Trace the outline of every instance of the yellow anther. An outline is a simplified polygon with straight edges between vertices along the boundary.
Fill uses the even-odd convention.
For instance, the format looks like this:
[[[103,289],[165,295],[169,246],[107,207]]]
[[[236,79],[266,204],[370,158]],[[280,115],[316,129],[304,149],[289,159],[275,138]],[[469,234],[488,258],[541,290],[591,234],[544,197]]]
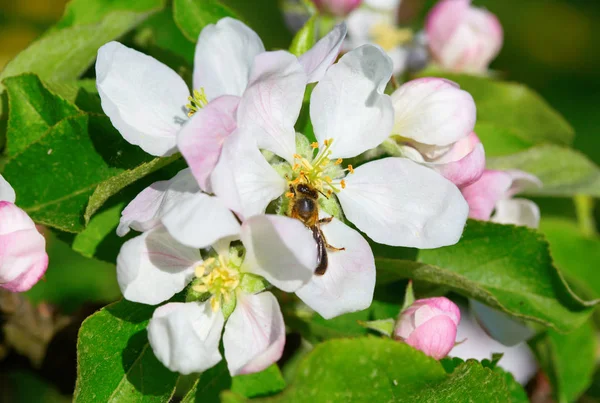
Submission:
[[[292,168],[293,171],[297,171],[300,167],[301,166],[297,163],[295,163]]]
[[[323,180],[328,183],[331,183],[332,181],[331,177],[327,176],[323,177]]]
[[[342,179],[340,183],[342,189],[345,189],[346,188],[346,184],[345,180]]]
[[[354,169],[353,169],[352,165],[348,165],[348,168],[347,168],[350,173],[352,174],[354,173]]]
[[[293,155],[294,159],[298,159],[302,160],[304,158],[298,154],[295,154]]]
[[[336,165],[340,165],[343,161],[343,159],[342,158],[338,158],[335,162],[334,164]]]
[[[208,289],[206,285],[197,284],[197,285],[192,286],[192,289],[197,292],[199,293],[203,293],[208,292]]]
[[[311,146],[313,149],[317,149],[319,146],[318,142],[313,142],[312,144],[311,142]]]
[[[210,302],[211,306],[213,312],[217,312],[219,310],[220,306],[220,296],[214,295],[210,298]]]
[[[285,193],[285,195],[286,197],[291,199],[292,198],[294,197],[294,193],[290,192],[289,192]]]
[[[187,98],[191,102],[185,106],[188,110],[188,117],[190,117],[209,103],[205,93],[204,88],[200,88],[200,90],[193,90],[192,95]]]
[[[326,139],[324,140],[324,144],[327,148],[328,145],[329,147],[332,141],[332,139]]]
[[[197,265],[195,268],[195,276],[197,277],[201,277],[205,274],[206,270],[204,266],[204,265],[200,264],[202,265]]]

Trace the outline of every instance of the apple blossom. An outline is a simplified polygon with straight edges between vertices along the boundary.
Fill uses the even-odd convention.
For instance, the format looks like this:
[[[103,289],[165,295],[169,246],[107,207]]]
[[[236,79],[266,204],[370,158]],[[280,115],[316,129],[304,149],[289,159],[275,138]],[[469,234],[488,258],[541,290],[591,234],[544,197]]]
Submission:
[[[35,285],[44,274],[48,265],[48,256],[45,250],[45,239],[36,228],[35,224],[25,212],[14,204],[16,196],[14,190],[0,174],[0,287],[13,292],[22,292],[28,290]]]
[[[330,14],[339,17],[344,17],[353,10],[360,6],[363,0],[312,0],[317,7],[322,13]]]
[[[476,118],[476,108],[472,96],[451,81],[439,78],[422,78],[407,82],[396,90],[391,96],[394,108],[395,120],[393,131],[394,138],[399,144],[402,155],[435,170],[459,187],[463,187],[476,181],[481,175],[485,167],[485,154],[483,146],[473,131]]]
[[[242,100],[238,109],[238,129],[224,141],[221,157],[211,176],[211,185],[216,195],[242,218],[264,213],[270,201],[277,199],[286,204],[289,186],[302,182],[309,184],[324,195],[322,202],[339,200],[345,217],[375,241],[386,245],[432,248],[455,243],[460,238],[467,214],[467,205],[454,185],[433,171],[404,158],[389,158],[373,161],[356,168],[349,165],[344,169],[343,158],[353,157],[378,145],[389,136],[393,123],[393,111],[390,97],[382,93],[391,75],[391,61],[379,47],[366,45],[344,55],[325,75],[311,93],[310,114],[317,142],[309,146],[301,135],[296,139],[293,126],[301,104],[283,98],[277,89],[298,85],[282,73],[280,79],[272,72],[272,66],[260,62],[261,54],[256,59],[257,69],[252,71],[250,88],[268,102],[247,104]],[[332,260],[324,277],[314,276],[313,281],[297,293],[310,306],[325,317],[369,307],[375,275],[372,252],[361,236],[341,221],[321,226],[330,245],[347,249],[329,253]],[[251,83],[265,74],[277,81],[278,86],[255,86]],[[352,287],[343,287],[344,282],[364,283],[367,291],[356,298]],[[275,152],[279,159],[271,165],[259,150],[260,148]],[[333,306],[322,298],[327,295],[335,295]],[[302,87],[295,92],[301,98],[304,91]],[[352,266],[350,258],[362,264]]]
[[[116,42],[109,42],[99,49],[96,65],[97,85],[103,109],[113,124],[127,141],[140,147],[152,155],[164,156],[176,153],[178,144],[185,149],[184,156],[195,161],[192,171],[198,176],[202,172],[209,172],[217,161],[220,151],[220,144],[236,127],[235,117],[237,106],[247,87],[251,68],[256,55],[265,53],[264,45],[256,33],[239,21],[227,17],[214,24],[207,25],[201,32],[196,46],[193,79],[194,90],[191,97],[183,79],[175,72],[157,60]],[[345,25],[340,25],[299,59],[302,72],[295,72],[298,79],[310,82],[318,80],[328,65],[333,62],[339,51],[345,32]],[[199,130],[207,133],[212,140],[212,148],[204,150],[206,143],[195,142],[192,134]],[[200,186],[206,190],[206,177],[199,176]]]
[[[542,185],[538,178],[528,173],[516,170],[499,171],[495,170],[485,170],[478,181],[461,189],[462,192],[470,207],[469,217],[481,220],[488,220],[499,223],[521,225],[536,228],[539,224],[540,214],[538,206],[532,201],[521,198],[513,198],[513,196],[529,188],[541,187]]]
[[[427,17],[425,30],[428,38],[429,47],[434,58],[441,66],[449,70],[476,73],[485,73],[490,63],[497,55],[502,47],[503,37],[502,27],[495,15],[484,9],[471,6],[471,0],[441,0],[430,12]]]
[[[170,298],[191,283],[186,303],[171,302],[156,309],[148,327],[148,338],[156,357],[171,370],[185,374],[204,371],[220,361],[219,344],[222,331],[226,359],[231,376],[263,370],[281,357],[285,340],[285,328],[280,308],[274,296],[265,290],[266,285],[261,277],[265,278],[272,284],[291,293],[309,280],[316,265],[315,244],[311,233],[301,222],[287,217],[260,215],[245,221],[232,236],[220,237],[219,226],[228,226],[212,216],[210,225],[195,228],[198,233],[216,232],[217,235],[201,235],[206,239],[217,239],[210,245],[204,245],[205,259],[197,247],[186,246],[174,239],[166,228],[159,224],[124,244],[117,259],[117,278],[124,297],[131,301],[148,304],[158,304]],[[143,209],[143,204],[136,202],[131,207]],[[242,243],[230,244],[238,238]],[[144,211],[138,216],[148,216]]]
[[[405,342],[413,347],[438,360],[446,356],[454,346],[456,338],[457,328],[461,319],[460,310],[453,302],[443,296],[434,298],[422,299],[416,301],[409,307],[401,313],[394,330],[394,337]]]

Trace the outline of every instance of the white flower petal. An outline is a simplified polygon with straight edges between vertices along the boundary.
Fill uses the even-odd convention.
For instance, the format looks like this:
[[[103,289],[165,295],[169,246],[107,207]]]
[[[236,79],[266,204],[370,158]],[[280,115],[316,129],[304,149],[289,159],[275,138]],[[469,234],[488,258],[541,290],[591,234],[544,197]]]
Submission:
[[[246,249],[246,253],[243,270],[262,276],[275,286],[286,292],[293,292],[309,281],[312,276],[317,264],[316,244],[311,231],[298,220],[283,216],[271,215],[259,215],[250,218],[243,223],[241,231],[241,239]]]
[[[263,213],[270,202],[283,194],[286,188],[286,182],[269,164],[259,150],[250,135],[242,129],[238,129],[224,143],[220,159],[211,175],[211,184],[213,191],[225,204],[229,208],[237,213],[242,219]]]
[[[196,47],[194,61],[194,72],[193,83],[195,89],[204,88],[209,101],[223,95],[230,95],[241,96],[247,86],[251,68],[255,56],[265,51],[264,45],[258,35],[251,29],[241,22],[226,16],[215,25],[211,24],[206,26],[201,32]]]
[[[458,242],[463,230],[469,210],[467,203],[456,186],[435,172],[412,161],[402,158],[386,158],[367,163],[355,169],[354,174],[349,174],[346,178],[346,188],[337,194],[347,218],[376,242],[388,245],[414,247],[424,249],[451,245]]]
[[[122,212],[120,221],[117,231],[118,236],[123,236],[127,234],[130,228],[139,231],[147,231],[159,225],[164,214],[174,203],[186,194],[199,192],[199,187],[191,173],[190,169],[184,169],[168,181],[159,181],[152,184],[137,195]]]
[[[324,275],[313,275],[310,282],[300,289],[296,293],[306,304],[327,319],[346,313],[365,309],[370,306],[373,296],[376,275],[374,257],[368,242],[356,231],[335,218],[329,223],[321,225],[322,232],[330,245],[339,248],[346,248],[342,251],[334,251],[328,250],[328,267]]]
[[[308,82],[311,83],[321,80],[327,69],[331,66],[338,56],[345,37],[347,32],[347,28],[345,22],[335,26],[333,30],[320,40],[309,50],[298,58],[301,64],[305,70],[308,76]]]
[[[148,304],[157,304],[168,299],[178,292],[184,289],[194,276],[194,267],[201,262],[201,257],[198,249],[184,246],[171,237],[164,227],[158,227],[128,241],[123,245],[117,258],[117,279],[124,297],[130,301]]]
[[[396,90],[391,97],[393,103],[395,118],[393,133],[416,141],[425,144],[444,146],[453,143],[470,134],[473,130],[476,118],[476,108],[473,98],[468,92],[461,90],[457,84],[441,78],[422,78],[410,81]]]
[[[224,318],[221,311],[213,312],[208,302],[201,303],[194,302],[190,303],[169,303],[156,309],[148,325],[148,338],[154,354],[165,366],[171,370],[185,375],[194,372],[202,372],[216,365],[222,358],[218,348],[224,323]]]
[[[103,110],[109,117],[112,123],[129,143],[140,146],[144,151],[156,156],[166,156],[176,152],[176,135],[187,118],[185,107],[189,91],[183,79],[168,67],[155,59],[135,50],[129,48],[117,42],[110,42],[99,48],[96,65],[97,86]]]
[[[162,218],[162,222],[172,236],[178,241],[185,245],[198,248],[206,248],[220,239],[238,235],[240,230],[240,225],[232,212],[216,197],[199,192],[195,193],[188,193],[177,201]]]
[[[262,371],[281,358],[285,342],[285,326],[280,308],[277,299],[269,291],[254,295],[239,293],[236,307],[226,323],[223,339],[226,360],[231,375],[248,374]]]
[[[525,324],[516,320],[503,312],[493,309],[475,300],[469,300],[472,313],[477,320],[480,326],[493,338],[506,346],[513,346],[525,341],[534,336],[536,332]]]
[[[495,206],[495,212],[491,218],[490,221],[502,224],[511,224],[525,226],[532,228],[536,228],[539,226],[540,218],[540,210],[536,203],[526,199],[516,198],[514,199],[503,199],[498,201]]]
[[[14,190],[8,182],[0,175],[0,201],[6,201],[12,203],[16,202],[15,201],[16,197]]]
[[[334,65],[328,69],[324,77],[315,87],[311,96],[310,113],[316,137],[321,145],[326,139],[333,139],[332,158],[343,157],[341,158],[353,157],[380,144],[390,135],[393,124],[393,109],[390,97],[383,92],[392,74],[392,61],[380,48],[370,45],[364,45],[346,54]]]
[[[259,148],[271,151],[291,162],[295,151],[295,133],[294,126],[299,115],[304,95],[307,79],[306,73],[295,56],[285,51],[264,52],[255,58],[249,83],[238,108],[238,126],[250,132],[257,143]]]
[[[506,197],[511,197],[514,195],[530,189],[537,189],[542,188],[543,184],[536,176],[523,171],[517,170],[506,170],[505,173],[509,175],[513,182],[507,192]]]

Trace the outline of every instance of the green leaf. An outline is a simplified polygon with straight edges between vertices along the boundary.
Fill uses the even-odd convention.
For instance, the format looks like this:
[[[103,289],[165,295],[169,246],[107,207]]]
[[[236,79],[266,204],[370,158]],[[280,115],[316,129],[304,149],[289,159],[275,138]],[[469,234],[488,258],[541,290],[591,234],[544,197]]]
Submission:
[[[252,398],[252,397],[269,395],[280,392],[285,388],[286,384],[281,372],[276,364],[272,364],[270,367],[260,372],[252,374],[235,376],[232,380],[231,390],[246,397]]]
[[[303,54],[313,47],[316,42],[316,21],[318,17],[318,14],[315,14],[308,20],[302,28],[298,31],[294,37],[290,46],[289,50],[293,55],[299,56]]]
[[[53,29],[49,30],[8,64],[0,74],[0,81],[7,77],[13,76],[26,72],[32,72],[47,80],[53,81],[74,80],[84,73],[95,59],[98,48],[104,44],[119,37],[140,23],[151,14],[162,9],[164,5],[164,0],[112,1],[90,0],[73,0],[68,4],[64,16]]]
[[[72,249],[87,257],[94,257],[102,241],[109,236],[114,235],[120,219],[122,209],[125,207],[125,203],[119,203],[100,212],[93,217],[84,231],[77,234],[72,245]],[[115,245],[115,249],[119,249],[119,245]]]
[[[562,116],[556,111],[539,95],[524,85],[515,83],[498,81],[489,78],[436,72],[427,72],[431,74],[449,79],[457,83],[474,97],[477,108],[477,123],[475,129],[476,133],[481,136],[488,156],[504,155],[523,150],[532,145],[551,143],[561,145],[570,145],[574,137],[574,130]]]
[[[392,317],[387,319],[383,319],[370,321],[358,321],[358,324],[368,329],[372,330],[388,337],[392,337],[393,332],[395,324],[395,321]]]
[[[154,355],[147,339],[146,325],[156,307],[124,301],[107,306],[84,321],[80,329],[77,347],[78,355],[78,376],[74,396],[74,402],[122,402],[126,401],[147,402],[167,402],[174,392],[177,379],[177,374],[170,371],[159,362]]]
[[[173,17],[176,24],[187,39],[195,43],[202,29],[208,25],[218,22],[221,18],[228,17],[236,17],[232,10],[226,7],[217,0],[174,0],[173,7]]]
[[[488,168],[495,169],[518,169],[535,175],[542,181],[543,187],[539,189],[528,189],[527,193],[533,195],[556,196],[572,196],[577,193],[600,197],[600,169],[584,155],[578,151],[554,145],[545,145],[532,148],[512,155],[487,159]]]
[[[294,381],[285,391],[264,401],[275,402],[318,402],[323,401],[342,402],[362,402],[366,401],[381,402],[401,402],[434,401],[438,402],[473,401],[507,402],[508,390],[502,378],[475,361],[470,361],[458,367],[451,375],[447,375],[440,363],[407,345],[389,339],[369,338],[331,340],[318,345],[301,363]],[[263,399],[254,399],[259,403]]]
[[[383,282],[405,278],[443,285],[467,297],[476,299],[490,306],[522,319],[534,321],[561,331],[569,331],[581,325],[593,311],[590,307],[598,301],[584,302],[568,288],[561,274],[554,266],[548,250],[548,244],[540,234],[528,228],[469,220],[459,244],[443,248],[419,251],[418,262],[377,257],[378,281]]]
[[[537,337],[530,342],[543,369],[550,379],[555,397],[558,402],[573,402],[591,385],[595,367],[597,343],[594,329],[589,320],[577,329],[567,334],[560,334],[551,330]]]

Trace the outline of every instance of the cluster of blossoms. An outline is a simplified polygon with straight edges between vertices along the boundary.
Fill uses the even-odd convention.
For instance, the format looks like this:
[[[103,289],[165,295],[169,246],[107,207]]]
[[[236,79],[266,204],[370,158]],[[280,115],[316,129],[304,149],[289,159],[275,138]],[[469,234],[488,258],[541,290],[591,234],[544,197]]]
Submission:
[[[126,299],[156,305],[185,290],[184,302],[171,302],[157,308],[147,329],[154,354],[170,369],[184,373],[203,371],[220,360],[219,344],[223,327],[223,346],[231,374],[260,371],[281,357],[285,335],[282,313],[269,287],[295,293],[307,305],[326,318],[367,308],[371,304],[375,285],[375,263],[369,242],[348,221],[374,241],[385,245],[431,248],[454,244],[459,240],[470,208],[453,180],[451,164],[463,164],[477,147],[466,153],[475,121],[475,107],[471,96],[441,78],[407,84],[390,96],[383,92],[393,72],[392,61],[381,48],[367,44],[347,53],[335,63],[347,31],[342,23],[299,58],[285,51],[267,52],[258,36],[241,22],[227,18],[202,30],[196,48],[192,96],[181,78],[160,62],[113,41],[99,50],[96,66],[97,84],[103,109],[126,140],[159,157],[180,151],[190,167],[168,181],[158,182],[145,189],[124,209],[118,231],[121,236],[133,229],[143,233],[124,244],[117,261],[118,281]],[[352,161],[385,142],[393,142],[398,150],[410,149],[415,152],[365,162],[353,168]],[[295,128],[308,84],[316,83],[310,97],[309,113],[315,138],[312,142]],[[447,159],[430,158],[426,151],[439,145]],[[478,180],[484,166],[478,165],[479,172],[461,179],[461,185]],[[143,97],[146,108],[135,107]],[[412,157],[421,152],[430,159]]]

